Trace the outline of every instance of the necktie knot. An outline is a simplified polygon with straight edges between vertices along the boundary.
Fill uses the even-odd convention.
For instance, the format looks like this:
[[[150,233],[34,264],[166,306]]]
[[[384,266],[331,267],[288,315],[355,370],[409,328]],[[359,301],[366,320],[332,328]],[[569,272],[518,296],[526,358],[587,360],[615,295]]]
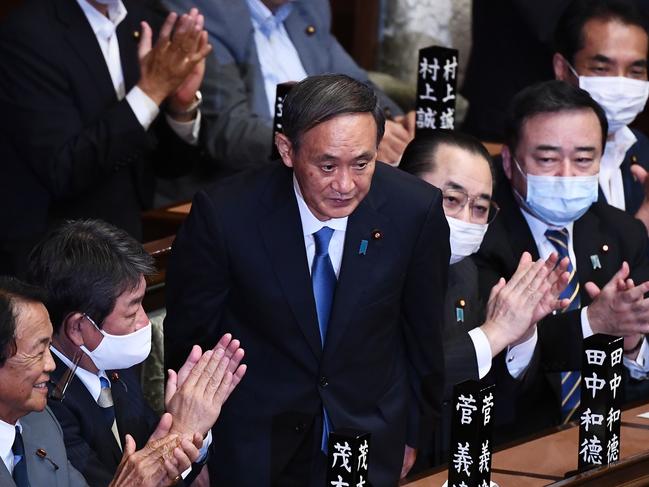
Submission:
[[[105,408],[109,408],[114,406],[113,402],[111,390],[110,383],[105,377],[100,377],[101,390],[97,403],[100,407]]]
[[[315,255],[318,256],[327,255],[328,253],[329,244],[333,235],[334,231],[332,228],[324,226],[318,231],[313,234],[315,243]]]
[[[24,455],[24,446],[22,436],[20,430],[18,426],[15,427],[15,437],[14,442],[12,446],[12,451],[15,457],[21,457],[16,459],[19,461]]]
[[[560,256],[564,256],[568,255],[568,243],[569,237],[568,232],[565,228],[554,230],[548,229],[545,233],[546,238],[550,241],[557,250]]]
[[[15,438],[12,447],[12,452],[14,456],[14,466],[12,476],[17,487],[30,487],[26,465],[24,445],[22,435],[18,426],[15,426]]]

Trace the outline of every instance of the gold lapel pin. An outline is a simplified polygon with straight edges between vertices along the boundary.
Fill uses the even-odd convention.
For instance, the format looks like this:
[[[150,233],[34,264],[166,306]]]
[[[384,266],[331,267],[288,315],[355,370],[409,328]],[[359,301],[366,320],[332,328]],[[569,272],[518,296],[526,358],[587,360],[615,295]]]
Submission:
[[[308,25],[305,30],[306,34],[310,36],[314,35],[316,31],[316,29],[314,25]]]

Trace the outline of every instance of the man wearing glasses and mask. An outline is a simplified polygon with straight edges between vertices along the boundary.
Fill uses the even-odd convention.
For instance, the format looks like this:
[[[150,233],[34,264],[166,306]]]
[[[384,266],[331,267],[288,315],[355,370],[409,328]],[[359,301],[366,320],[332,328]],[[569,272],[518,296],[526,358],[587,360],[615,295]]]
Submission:
[[[436,427],[433,443],[421,452],[419,466],[424,467],[448,461],[453,386],[461,381],[484,379],[498,384],[497,372],[492,373],[492,362],[504,350],[526,340],[533,332],[535,323],[563,304],[558,298],[568,279],[566,258],[558,265],[558,254],[533,262],[528,252],[521,259],[515,273],[507,283],[503,278],[494,287],[487,302],[479,299],[477,267],[470,256],[478,251],[487,230],[500,210],[492,200],[493,184],[493,170],[490,156],[482,144],[474,137],[453,131],[439,130],[430,135],[418,136],[406,147],[400,168],[442,189],[444,212],[449,225],[451,251],[448,286],[445,301],[444,328],[445,385],[441,420]],[[495,396],[506,402],[508,392],[499,390]],[[500,419],[499,409],[497,405],[495,422],[497,426]]]
[[[51,377],[57,385],[48,403],[61,425],[70,461],[93,486],[108,486],[121,457],[126,433],[132,435],[138,445],[145,444],[160,419],[147,404],[140,388],[134,366],[146,360],[151,347],[151,325],[142,305],[146,287],[145,277],[154,271],[152,259],[138,242],[121,229],[97,220],[69,222],[54,230],[34,249],[29,259],[29,280],[47,289],[48,297],[46,303],[54,329],[51,351],[57,366]],[[210,429],[218,417],[222,405],[245,372],[245,365],[238,366],[244,354],[237,341],[226,333],[213,350],[203,353],[196,345],[178,373],[170,371],[165,393],[165,408],[173,417],[172,432],[191,439],[198,432],[204,439],[198,464],[194,464],[191,472],[182,473],[188,484],[200,473],[211,441]],[[70,380],[69,370],[76,370],[75,377]]]
[[[637,357],[642,335],[648,331],[649,301],[643,298],[649,287],[649,269],[646,258],[646,230],[640,222],[598,198],[598,174],[607,134],[607,124],[605,112],[585,91],[560,81],[548,81],[525,89],[514,97],[508,116],[506,144],[502,152],[502,173],[497,180],[495,198],[501,209],[498,219],[490,226],[476,259],[479,270],[481,296],[487,296],[495,283],[512,275],[522,252],[529,252],[534,259],[545,258],[554,252],[569,260],[569,282],[560,297],[569,303],[563,310],[540,321],[526,341],[508,350],[504,357],[517,400],[509,405],[510,431],[523,435],[551,425],[578,419],[582,341],[591,334],[600,333],[625,337],[625,364]],[[628,401],[635,388],[629,387],[626,396]]]

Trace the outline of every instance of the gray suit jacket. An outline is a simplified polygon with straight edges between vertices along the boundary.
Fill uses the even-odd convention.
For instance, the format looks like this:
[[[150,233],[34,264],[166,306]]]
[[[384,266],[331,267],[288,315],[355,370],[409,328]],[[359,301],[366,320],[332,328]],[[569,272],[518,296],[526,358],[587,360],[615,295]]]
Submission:
[[[225,171],[232,172],[267,163],[270,157],[272,137],[272,119],[268,106],[260,64],[254,39],[254,30],[246,0],[162,0],[168,8],[180,12],[196,6],[205,16],[205,27],[209,34],[209,40],[213,47],[213,55],[209,60],[202,88],[204,102],[202,110],[204,125],[202,133],[210,155],[222,164]],[[307,74],[343,73],[364,82],[369,82],[366,72],[356,64],[331,33],[331,14],[329,0],[295,0],[291,13],[283,23],[297,51]],[[377,91],[383,106],[394,115],[402,114],[398,106],[385,95]]]
[[[25,456],[30,484],[34,487],[46,486],[51,487],[87,487],[87,483],[81,474],[68,462],[61,428],[50,409],[46,408],[43,412],[33,412],[21,418],[20,422],[23,428],[22,433],[25,449]],[[4,464],[0,461],[0,486],[16,487],[13,479]],[[46,451],[46,458],[40,458],[35,452],[40,449]]]

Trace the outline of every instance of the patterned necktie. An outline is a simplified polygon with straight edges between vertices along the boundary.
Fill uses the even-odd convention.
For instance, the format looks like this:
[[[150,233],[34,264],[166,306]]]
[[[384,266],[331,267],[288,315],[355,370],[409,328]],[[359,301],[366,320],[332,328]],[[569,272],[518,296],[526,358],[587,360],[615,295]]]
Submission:
[[[315,242],[315,254],[312,266],[312,284],[315,301],[322,347],[324,347],[329,319],[337,281],[335,272],[329,256],[328,249],[334,230],[328,227],[322,227],[319,231],[313,234]],[[327,413],[323,405],[323,429],[321,445],[321,449],[326,455],[328,436],[331,429],[331,423]]]
[[[110,429],[115,421],[114,405],[111,391],[110,382],[104,377],[100,377],[101,389],[99,397],[97,403],[102,409],[102,414],[106,423]]]
[[[569,421],[578,409],[580,404],[580,391],[581,375],[579,371],[567,371],[561,373],[561,395],[562,401],[561,408],[562,420],[564,424]],[[572,262],[569,262],[568,269],[570,276],[568,284],[560,296],[561,299],[569,299],[571,304],[561,312],[563,312],[580,309],[579,283],[577,274]],[[569,236],[567,230],[561,229],[559,230],[547,230],[545,233],[546,238],[550,241],[557,250],[560,260],[567,256],[570,260],[568,242]]]
[[[17,487],[31,487],[28,478],[24,446],[22,436],[18,425],[15,428],[15,438],[12,446],[12,450],[14,457],[13,479]]]

